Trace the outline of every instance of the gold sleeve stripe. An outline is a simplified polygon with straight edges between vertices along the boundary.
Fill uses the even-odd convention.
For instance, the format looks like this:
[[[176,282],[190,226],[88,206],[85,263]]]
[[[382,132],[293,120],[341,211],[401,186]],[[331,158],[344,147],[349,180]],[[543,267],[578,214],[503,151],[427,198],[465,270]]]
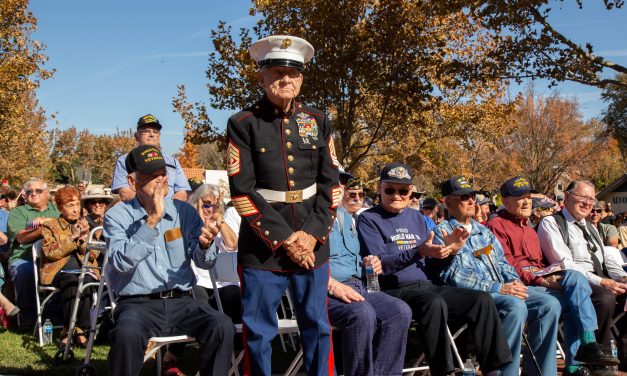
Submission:
[[[240,172],[240,151],[230,139],[227,149],[227,176],[233,176]]]
[[[240,196],[236,197],[232,197],[232,203],[239,215],[243,217],[248,216],[254,215],[259,213],[259,211],[256,207],[252,202],[248,196]]]
[[[335,167],[339,167],[339,161],[338,161],[334,145],[333,137],[331,135],[329,138],[329,144],[328,144],[330,156],[331,156],[332,163]]]
[[[342,189],[339,187],[334,187],[336,188],[332,188],[332,208],[337,208],[339,205],[341,201],[342,195]]]

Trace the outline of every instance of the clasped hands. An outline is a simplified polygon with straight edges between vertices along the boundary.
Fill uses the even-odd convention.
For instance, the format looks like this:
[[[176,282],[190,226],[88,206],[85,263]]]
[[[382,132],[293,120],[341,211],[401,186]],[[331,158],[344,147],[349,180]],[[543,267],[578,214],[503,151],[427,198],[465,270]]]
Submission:
[[[301,230],[295,232],[285,241],[283,245],[289,258],[298,265],[306,269],[312,269],[315,264],[315,256],[313,251],[317,241],[315,237]]]

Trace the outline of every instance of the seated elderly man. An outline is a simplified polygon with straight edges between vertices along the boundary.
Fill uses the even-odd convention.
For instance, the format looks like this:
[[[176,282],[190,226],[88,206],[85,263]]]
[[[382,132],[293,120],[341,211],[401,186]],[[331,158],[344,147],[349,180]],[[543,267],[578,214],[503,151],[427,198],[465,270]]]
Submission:
[[[144,353],[149,337],[186,334],[194,336],[200,345],[199,375],[226,375],[230,367],[233,346],[234,328],[230,319],[225,315],[216,311],[205,302],[196,301],[192,296],[191,290],[196,281],[191,264],[192,259],[199,268],[209,268],[215,261],[217,251],[213,240],[219,229],[210,223],[204,225],[196,210],[185,202],[167,197],[168,183],[165,160],[159,149],[154,146],[144,145],[133,149],[128,155],[125,162],[129,186],[136,194],[132,200],[115,206],[105,214],[104,233],[107,243],[111,268],[109,273],[111,286],[119,296],[114,315],[115,326],[111,333],[112,343],[109,355],[109,371],[111,375],[138,375],[142,366]]]
[[[490,230],[473,219],[475,212],[475,191],[464,176],[455,176],[442,183],[441,190],[445,204],[451,216],[436,227],[434,243],[444,244],[446,234],[461,229],[470,235],[461,249],[441,266],[440,277],[448,285],[487,292],[492,295],[512,354],[512,361],[502,369],[504,375],[518,375],[520,365],[521,339],[525,322],[528,322],[528,332],[532,352],[536,355],[540,370],[543,375],[556,375],[557,366],[555,354],[558,324],[561,308],[558,300],[550,295],[537,291],[536,287],[527,287],[520,280],[516,270],[506,261],[501,245]],[[533,356],[524,356],[523,374],[530,375],[539,374],[533,361]]]
[[[413,185],[410,166],[393,162],[382,169],[378,189],[382,199],[380,204],[362,213],[359,217],[357,226],[362,252],[367,255],[372,255],[381,260],[383,273],[380,277],[381,290],[406,302],[412,309],[413,318],[418,324],[418,330],[429,365],[431,375],[445,375],[454,371],[450,339],[447,334],[447,321],[451,320],[457,323],[467,323],[474,339],[474,346],[483,374],[496,374],[501,366],[511,361],[511,355],[498,319],[498,314],[489,293],[433,284],[426,270],[425,262],[427,258],[444,258],[461,247],[463,240],[460,235],[464,231],[458,230],[445,237],[446,246],[430,244],[434,233],[429,231],[423,215],[419,211],[408,209],[410,193]]]
[[[359,376],[366,375],[401,375],[406,347],[406,341],[411,319],[411,310],[403,301],[380,292],[368,292],[363,282],[362,261],[356,226],[357,211],[361,209],[364,196],[361,182],[357,179],[351,179],[345,185],[341,205],[337,210],[337,216],[329,236],[330,242],[330,266],[328,312],[330,322],[334,329],[341,331],[341,339],[343,374]],[[375,255],[364,258],[363,263],[371,264],[375,272],[381,274],[381,262]]]
[[[615,313],[623,310],[627,289],[627,274],[613,257],[606,257],[602,241],[597,231],[591,223],[586,220],[596,202],[594,185],[586,181],[573,181],[567,186],[563,210],[553,215],[545,217],[540,223],[538,230],[538,235],[543,253],[550,263],[562,262],[567,269],[577,270],[585,276],[589,283],[592,290],[591,299],[596,311],[598,328],[597,338],[607,351],[610,347],[612,320]],[[621,370],[627,370],[627,320],[621,319],[616,325],[620,332],[619,339],[617,343],[621,362]]]
[[[42,233],[39,225],[46,220],[59,217],[59,212],[54,204],[48,201],[49,193],[47,184],[39,178],[31,178],[23,187],[26,203],[13,209],[10,213],[8,221],[8,235],[11,242],[11,255],[9,259],[9,269],[17,294],[16,304],[21,308],[21,318],[24,326],[29,326],[35,322],[37,315],[32,254],[31,250],[33,243],[42,238]]]
[[[531,188],[529,182],[520,175],[506,181],[500,188],[504,209],[499,212],[497,217],[489,221],[487,226],[495,235],[502,247],[506,258],[516,270],[523,283],[528,286],[538,286],[537,289],[558,299],[561,305],[564,322],[564,333],[566,344],[566,374],[577,375],[590,375],[588,368],[579,366],[578,361],[594,365],[618,365],[618,359],[604,354],[596,340],[594,332],[597,328],[596,314],[590,298],[591,290],[587,281],[581,273],[571,270],[565,270],[545,276],[537,275],[539,271],[549,266],[544,260],[536,232],[528,225],[532,207]]]

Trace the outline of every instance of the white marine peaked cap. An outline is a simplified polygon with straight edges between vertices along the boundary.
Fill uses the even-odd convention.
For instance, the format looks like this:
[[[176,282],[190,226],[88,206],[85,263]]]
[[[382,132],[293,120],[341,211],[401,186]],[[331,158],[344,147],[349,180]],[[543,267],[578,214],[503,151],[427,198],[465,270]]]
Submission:
[[[302,71],[304,64],[308,62],[312,59],[314,53],[314,49],[312,45],[302,38],[285,35],[274,35],[259,40],[252,44],[249,50],[252,58],[258,63],[260,67],[267,66],[285,66],[295,68]]]

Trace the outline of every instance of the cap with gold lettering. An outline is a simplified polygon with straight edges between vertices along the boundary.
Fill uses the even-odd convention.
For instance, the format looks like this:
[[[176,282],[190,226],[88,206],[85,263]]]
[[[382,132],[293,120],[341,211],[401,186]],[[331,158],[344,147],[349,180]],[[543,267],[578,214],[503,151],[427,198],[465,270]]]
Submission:
[[[161,151],[157,147],[148,145],[143,145],[135,148],[127,155],[125,162],[127,173],[138,172],[148,175],[152,175],[157,170],[167,167],[175,168],[175,166],[166,163]]]

